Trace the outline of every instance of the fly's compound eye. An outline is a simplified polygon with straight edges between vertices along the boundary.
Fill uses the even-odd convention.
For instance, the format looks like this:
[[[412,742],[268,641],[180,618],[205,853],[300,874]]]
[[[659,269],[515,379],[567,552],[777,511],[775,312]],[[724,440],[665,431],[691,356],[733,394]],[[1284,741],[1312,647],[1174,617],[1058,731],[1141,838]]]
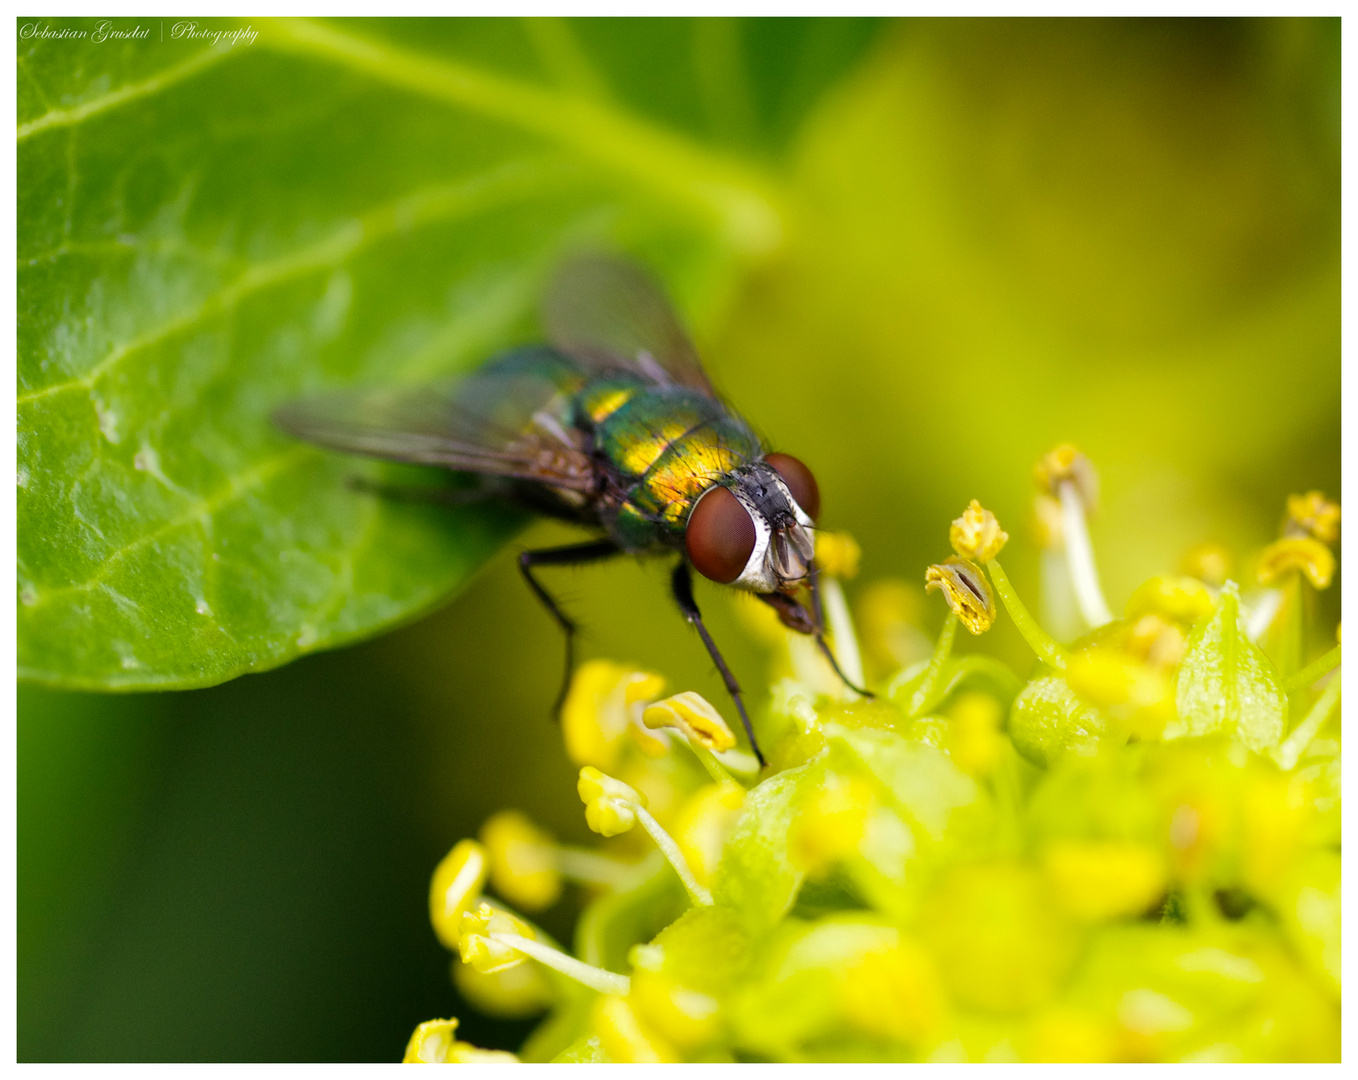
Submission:
[[[686,527],[685,542],[687,553],[695,569],[706,578],[721,584],[731,584],[742,574],[755,547],[756,531],[753,520],[733,493],[718,485],[702,496],[690,514]]]
[[[777,472],[802,510],[813,520],[819,517],[820,501],[818,485],[813,475],[807,466],[797,459],[787,454],[775,453],[767,456],[764,461]]]

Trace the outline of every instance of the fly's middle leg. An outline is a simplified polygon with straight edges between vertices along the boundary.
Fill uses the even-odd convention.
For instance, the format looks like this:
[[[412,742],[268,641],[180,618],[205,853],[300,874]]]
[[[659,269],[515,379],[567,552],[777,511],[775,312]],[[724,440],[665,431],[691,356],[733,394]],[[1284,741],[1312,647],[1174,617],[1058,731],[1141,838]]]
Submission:
[[[578,626],[561,608],[553,596],[542,586],[533,573],[533,567],[578,565],[602,560],[620,554],[620,549],[608,539],[558,547],[525,551],[521,553],[518,560],[520,571],[534,593],[565,632],[565,669],[562,683],[553,707],[553,715],[559,719],[569,688],[574,669],[574,644]]]

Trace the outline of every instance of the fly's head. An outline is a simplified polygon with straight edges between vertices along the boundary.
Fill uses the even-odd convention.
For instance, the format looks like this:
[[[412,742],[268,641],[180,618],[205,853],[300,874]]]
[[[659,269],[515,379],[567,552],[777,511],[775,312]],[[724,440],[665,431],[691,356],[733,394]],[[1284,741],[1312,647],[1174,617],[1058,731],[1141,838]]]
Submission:
[[[733,471],[699,497],[688,517],[685,540],[688,556],[699,573],[714,581],[761,593],[791,593],[807,580],[815,549],[811,531],[819,508],[819,490],[809,469],[797,459],[785,454],[769,454],[764,460]]]

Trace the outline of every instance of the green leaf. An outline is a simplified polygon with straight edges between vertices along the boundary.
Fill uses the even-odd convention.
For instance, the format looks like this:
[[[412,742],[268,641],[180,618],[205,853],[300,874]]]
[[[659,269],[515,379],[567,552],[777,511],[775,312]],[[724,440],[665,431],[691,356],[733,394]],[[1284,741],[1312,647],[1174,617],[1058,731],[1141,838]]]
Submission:
[[[635,26],[622,35],[603,25],[499,20],[252,21],[249,34],[215,41],[177,35],[169,23],[146,40],[91,40],[98,19],[45,21],[85,37],[20,40],[18,153],[19,675],[67,687],[124,689],[205,685],[370,634],[447,598],[523,521],[505,511],[392,505],[345,487],[361,464],[288,441],[268,423],[273,407],[325,384],[416,381],[472,368],[497,348],[536,336],[532,316],[542,276],[569,246],[614,243],[648,256],[690,306],[716,296],[740,259],[769,250],[783,231],[782,195],[753,158],[714,144],[743,140],[760,153],[775,151],[826,83],[863,48],[871,27],[857,22],[816,53],[813,26],[793,31],[774,65],[754,48],[742,74],[740,28],[693,30],[694,65],[661,64],[683,26]],[[794,85],[776,64],[820,56]],[[200,32],[232,31],[245,24],[202,19]],[[703,64],[712,49],[738,66]]]
[[[560,1053],[551,1059],[552,1063],[611,1063],[612,1059],[608,1057],[598,1036],[588,1036],[580,1039],[573,1043]]]
[[[652,943],[663,948],[665,974],[687,987],[718,996],[737,980],[750,960],[749,940],[737,914],[726,906],[693,906],[658,935]]]
[[[1230,581],[1223,587],[1217,611],[1192,631],[1177,678],[1176,693],[1177,719],[1166,726],[1164,738],[1201,736],[1219,733],[1232,734],[1248,748],[1259,753],[1278,744],[1284,733],[1288,703],[1276,670],[1264,654],[1249,640],[1240,621],[1238,589]]]
[[[845,750],[885,788],[894,804],[931,839],[941,839],[958,810],[976,804],[979,793],[976,783],[954,766],[942,751],[928,745],[908,741],[893,733],[868,729],[854,730],[838,725],[826,725],[827,740]]]
[[[802,798],[820,783],[825,768],[815,762],[773,775],[749,792],[743,809],[724,845],[713,889],[714,901],[735,909],[747,929],[763,930],[777,922],[792,906],[804,876],[790,858],[788,836]]]

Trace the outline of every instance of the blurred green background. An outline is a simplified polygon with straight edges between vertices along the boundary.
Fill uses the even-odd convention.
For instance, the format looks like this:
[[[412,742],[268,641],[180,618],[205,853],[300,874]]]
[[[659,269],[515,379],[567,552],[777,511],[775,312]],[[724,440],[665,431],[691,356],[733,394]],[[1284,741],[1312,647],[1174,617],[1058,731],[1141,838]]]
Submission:
[[[1145,576],[1173,567],[1189,544],[1214,538],[1244,555],[1273,536],[1289,491],[1339,492],[1339,21],[649,21],[569,22],[576,76],[599,81],[633,113],[763,165],[788,192],[789,231],[777,251],[743,263],[687,311],[716,382],[775,442],[817,470],[827,526],[851,531],[864,547],[863,573],[849,593],[880,576],[921,582],[924,566],[947,553],[947,523],[976,496],[1015,536],[1005,560],[1018,588],[1036,602],[1036,555],[1025,528],[1034,459],[1060,440],[1077,442],[1100,468],[1104,503],[1091,529],[1106,590],[1115,609]],[[458,1014],[469,1042],[513,1048],[530,1025],[481,1019],[459,1000],[426,917],[427,878],[441,855],[497,808],[516,805],[562,837],[586,837],[572,775],[547,712],[560,676],[560,638],[512,567],[518,548],[567,537],[567,529],[538,523],[502,553],[446,608],[378,639],[203,691],[107,696],[18,688],[18,1049],[20,1060],[395,1060],[417,1021]],[[626,562],[551,575],[586,627],[585,654],[637,661],[721,702],[721,688],[700,646],[669,603],[663,566]],[[399,24],[382,32],[535,80],[542,65],[544,28],[508,21]],[[718,588],[699,593],[730,663],[758,700],[766,661]],[[1026,665],[1019,639],[1004,621],[976,646]],[[569,935],[570,899],[542,920],[551,932]]]

